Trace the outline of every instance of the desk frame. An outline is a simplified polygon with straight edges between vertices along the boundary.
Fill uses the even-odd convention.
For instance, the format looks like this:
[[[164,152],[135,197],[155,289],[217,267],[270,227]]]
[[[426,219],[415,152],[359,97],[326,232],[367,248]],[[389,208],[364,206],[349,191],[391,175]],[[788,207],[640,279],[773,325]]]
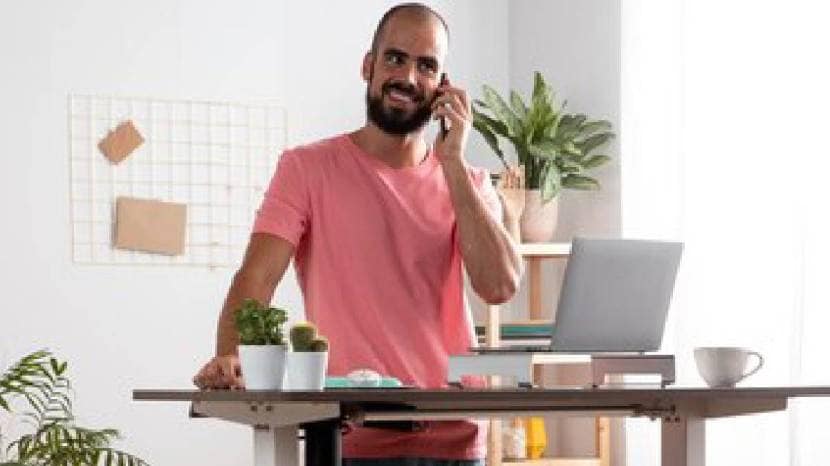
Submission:
[[[799,397],[830,397],[830,387],[772,387],[763,388],[699,389],[695,388],[637,389],[595,389],[573,388],[549,389],[456,389],[436,390],[368,389],[329,390],[318,392],[282,391],[208,391],[178,390],[135,390],[133,396],[135,400],[191,402],[191,414],[213,417],[252,426],[254,430],[254,466],[297,466],[299,458],[297,436],[302,424],[328,420],[333,433],[337,433],[341,420],[358,422],[375,420],[452,419],[475,417],[501,418],[545,412],[563,416],[601,415],[606,416],[642,416],[661,421],[662,466],[705,466],[705,419],[785,410],[789,399]]]

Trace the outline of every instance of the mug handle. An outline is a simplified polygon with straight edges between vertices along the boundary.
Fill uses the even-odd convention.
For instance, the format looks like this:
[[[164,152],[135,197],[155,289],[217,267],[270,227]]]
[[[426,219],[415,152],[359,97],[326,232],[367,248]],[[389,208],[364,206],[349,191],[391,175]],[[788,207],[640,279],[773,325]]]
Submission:
[[[757,357],[758,361],[756,366],[751,370],[742,376],[740,380],[743,380],[759,371],[764,365],[764,358],[760,353],[752,351],[747,352],[749,355]]]

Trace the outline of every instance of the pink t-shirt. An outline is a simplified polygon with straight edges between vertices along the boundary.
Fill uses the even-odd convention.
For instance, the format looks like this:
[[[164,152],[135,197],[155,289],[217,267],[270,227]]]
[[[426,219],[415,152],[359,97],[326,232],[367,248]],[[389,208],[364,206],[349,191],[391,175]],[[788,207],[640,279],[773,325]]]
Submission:
[[[433,150],[418,166],[394,169],[363,151],[345,134],[284,151],[258,214],[253,231],[278,235],[296,246],[294,262],[304,301],[306,315],[330,341],[329,375],[344,375],[358,368],[368,368],[422,388],[445,387],[449,354],[463,353],[475,343],[470,312],[465,304],[461,256],[458,246],[455,215],[442,167]],[[485,457],[486,424],[479,421],[447,421],[431,423],[425,432],[409,433],[383,429],[356,428],[342,438],[344,458],[421,457],[456,459],[473,459]],[[467,168],[477,190],[496,219],[501,217],[501,204],[485,170]]]

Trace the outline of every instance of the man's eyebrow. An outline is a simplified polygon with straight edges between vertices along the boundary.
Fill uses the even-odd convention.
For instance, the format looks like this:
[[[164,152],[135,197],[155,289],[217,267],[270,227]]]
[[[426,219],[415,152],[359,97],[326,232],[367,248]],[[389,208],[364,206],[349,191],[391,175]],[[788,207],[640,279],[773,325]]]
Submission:
[[[437,59],[433,57],[429,56],[420,56],[422,57],[418,57],[418,61],[422,63],[430,66],[437,69],[439,64]]]
[[[393,55],[398,56],[404,58],[408,58],[409,56],[410,55],[402,50],[395,48],[389,48],[384,51],[384,55]]]

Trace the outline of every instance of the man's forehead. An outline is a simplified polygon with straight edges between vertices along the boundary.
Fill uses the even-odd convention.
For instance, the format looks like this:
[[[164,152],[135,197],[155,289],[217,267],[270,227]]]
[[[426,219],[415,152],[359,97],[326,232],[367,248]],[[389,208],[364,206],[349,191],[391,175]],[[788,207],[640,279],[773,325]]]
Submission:
[[[383,31],[378,50],[382,53],[387,50],[394,49],[402,51],[414,56],[422,56],[431,57],[441,62],[447,54],[447,35],[441,23],[435,18],[431,16],[419,16],[404,14],[396,15],[390,19]]]

